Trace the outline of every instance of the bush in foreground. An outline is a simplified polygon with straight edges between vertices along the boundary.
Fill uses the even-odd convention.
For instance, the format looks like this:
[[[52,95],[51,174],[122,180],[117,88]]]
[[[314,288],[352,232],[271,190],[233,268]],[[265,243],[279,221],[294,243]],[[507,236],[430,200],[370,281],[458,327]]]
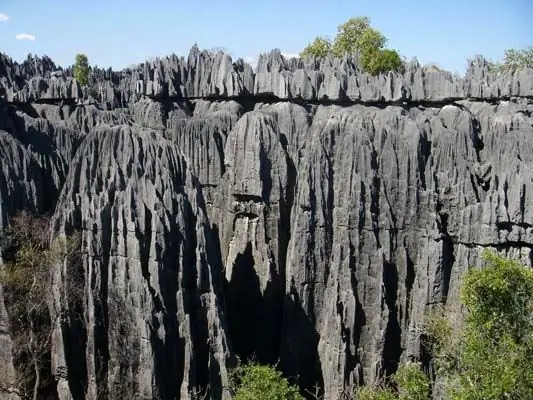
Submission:
[[[288,380],[282,376],[281,372],[270,366],[262,365],[253,362],[246,365],[239,366],[232,372],[231,381],[231,388],[234,395],[234,400],[304,400],[300,394],[298,388],[289,384]]]

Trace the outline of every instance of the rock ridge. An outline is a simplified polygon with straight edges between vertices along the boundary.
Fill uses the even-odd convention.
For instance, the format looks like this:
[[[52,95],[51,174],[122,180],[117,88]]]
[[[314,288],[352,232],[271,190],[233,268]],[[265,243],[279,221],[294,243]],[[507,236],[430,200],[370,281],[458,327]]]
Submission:
[[[529,69],[499,73],[491,73],[485,60],[478,58],[472,61],[464,77],[445,71],[419,65],[416,61],[408,62],[403,73],[388,73],[377,76],[372,76],[362,72],[357,65],[357,57],[347,56],[343,58],[323,58],[287,59],[276,49],[260,56],[256,70],[239,58],[234,63],[229,55],[221,52],[212,53],[193,47],[186,59],[174,55],[145,62],[133,68],[115,72],[110,70],[95,70],[90,74],[88,87],[83,89],[71,75],[70,69],[54,71],[55,65],[46,59],[34,58],[20,65],[0,55],[0,87],[7,102],[25,102],[70,100],[79,101],[91,101],[113,108],[147,97],[157,100],[182,99],[233,99],[248,96],[272,96],[281,100],[300,99],[304,101],[347,101],[369,103],[386,102],[438,102],[454,100],[477,99],[489,100],[514,97],[533,97],[533,70]],[[28,68],[28,63],[39,68]]]

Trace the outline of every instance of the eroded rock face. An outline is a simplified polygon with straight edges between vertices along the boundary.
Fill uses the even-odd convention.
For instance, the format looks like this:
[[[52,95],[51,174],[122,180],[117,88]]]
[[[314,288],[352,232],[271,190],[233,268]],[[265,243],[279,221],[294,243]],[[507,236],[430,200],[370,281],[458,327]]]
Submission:
[[[475,60],[464,78],[409,63],[405,73],[371,77],[360,72],[354,58],[286,60],[277,50],[262,56],[255,72],[240,60],[232,62],[228,55],[193,50],[187,59],[172,56],[120,72],[95,70],[87,89],[76,91],[68,69],[59,71],[48,59],[17,64],[1,57],[0,80],[10,100],[39,102],[6,105],[0,115],[0,206],[2,227],[18,209],[54,210],[54,236],[81,230],[81,259],[76,267],[65,261],[55,266],[52,308],[69,310],[68,317],[55,327],[53,367],[60,399],[95,399],[100,393],[116,398],[187,398],[194,386],[209,387],[212,398],[226,397],[227,371],[236,356],[245,359],[253,355],[261,362],[278,362],[284,373],[305,390],[320,385],[325,399],[337,399],[339,391],[354,384],[372,382],[395,370],[399,362],[414,358],[429,366],[430,361],[420,347],[420,332],[426,310],[441,302],[458,311],[458,288],[464,271],[481,263],[481,250],[491,248],[531,264],[533,243],[533,203],[529,189],[533,176],[533,73],[530,69],[499,75],[489,74],[483,60]],[[73,279],[83,287],[78,302],[67,301],[64,290]],[[0,340],[9,348],[8,320],[0,303]],[[9,365],[9,349],[0,358]]]
[[[273,116],[255,111],[246,114],[239,120],[227,139],[224,154],[226,169],[217,190],[212,220],[219,237],[221,253],[225,267],[226,289],[225,293],[228,310],[228,326],[234,349],[242,359],[248,359],[255,355],[261,363],[274,363],[278,359],[284,288],[286,250],[289,238],[290,214],[295,176],[295,170],[282,143],[278,125]]]
[[[230,356],[226,341],[220,297],[220,260],[214,251],[201,193],[183,157],[170,142],[154,131],[119,126],[97,129],[85,139],[77,154],[60,198],[54,218],[60,230],[82,229],[82,265],[86,327],[66,326],[58,327],[54,365],[59,379],[60,398],[79,397],[85,388],[72,386],[73,382],[85,382],[87,398],[95,398],[101,393],[107,393],[112,398],[187,398],[192,388],[209,384],[220,389],[227,384],[226,363]],[[61,303],[60,287],[65,275],[77,272],[68,270],[68,265],[58,266],[56,302]],[[69,341],[79,334],[87,338],[82,347]],[[76,364],[86,359],[86,374],[77,375],[82,368]],[[71,368],[76,377],[71,379]]]

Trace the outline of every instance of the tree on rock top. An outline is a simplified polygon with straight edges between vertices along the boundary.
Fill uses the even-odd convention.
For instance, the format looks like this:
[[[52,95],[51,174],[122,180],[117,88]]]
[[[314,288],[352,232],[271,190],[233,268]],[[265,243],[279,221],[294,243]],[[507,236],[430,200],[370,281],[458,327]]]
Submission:
[[[338,26],[338,32],[332,47],[332,51],[335,56],[341,57],[346,53],[352,54],[357,53],[363,54],[375,52],[381,49],[385,46],[387,39],[382,33],[371,27],[369,17],[357,17],[350,19],[346,22]]]
[[[320,36],[315,38],[313,42],[308,45],[300,54],[300,57],[311,56],[325,57],[331,53],[331,42],[326,38]]]
[[[78,53],[75,58],[75,62],[73,72],[74,78],[81,84],[79,85],[85,86],[88,82],[88,76],[90,68],[88,58],[85,54]]]
[[[508,49],[505,51],[503,63],[501,66],[502,69],[507,70],[513,70],[529,68],[533,68],[533,47],[522,49]]]
[[[323,37],[318,37],[299,53],[301,57],[309,55],[320,57],[324,57],[330,53],[337,57],[341,57],[347,54],[353,54],[357,53],[361,55],[361,67],[367,72],[374,75],[391,71],[399,71],[403,68],[403,63],[398,53],[394,50],[384,49],[387,39],[382,33],[372,27],[368,17],[355,17],[338,26],[336,37],[332,43],[327,39]]]

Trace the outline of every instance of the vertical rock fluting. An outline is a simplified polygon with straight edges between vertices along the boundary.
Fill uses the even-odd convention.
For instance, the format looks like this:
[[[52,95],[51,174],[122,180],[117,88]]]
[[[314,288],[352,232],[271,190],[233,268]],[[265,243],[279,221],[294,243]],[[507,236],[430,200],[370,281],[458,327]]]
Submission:
[[[95,398],[101,394],[116,398],[153,398],[168,399],[187,398],[193,387],[211,385],[216,398],[227,383],[226,362],[228,357],[220,294],[220,260],[214,251],[201,193],[183,157],[172,143],[153,131],[120,126],[111,128],[99,128],[85,139],[77,154],[62,193],[54,216],[56,229],[65,233],[81,229],[81,280],[83,284],[83,324],[66,321],[57,326],[54,344],[54,365],[61,399],[86,397]],[[60,293],[68,276],[77,272],[64,263],[55,268],[55,307],[64,307],[65,300]]]
[[[290,168],[288,155],[282,143],[277,122],[269,115],[255,110],[244,115],[228,135],[224,152],[225,170],[216,194],[212,221],[219,236],[222,259],[224,263],[226,283],[226,302],[228,309],[228,327],[235,353],[244,360],[255,356],[259,362],[274,363],[278,359],[284,292],[285,259],[289,235],[289,221],[294,175]]]
[[[426,308],[438,303],[447,303],[454,309],[458,304],[457,291],[462,275],[470,265],[478,265],[480,249],[491,247],[521,258],[530,264],[531,230],[528,220],[529,197],[526,182],[530,182],[531,106],[509,103],[496,106],[464,102],[439,109],[388,107],[381,109],[357,106],[349,108],[322,107],[315,114],[304,156],[299,168],[296,195],[292,215],[291,239],[286,271],[288,301],[285,316],[285,356],[292,373],[299,373],[305,386],[316,382],[323,383],[326,398],[335,398],[338,391],[354,382],[373,382],[383,374],[394,372],[400,360],[420,355],[419,334]],[[315,361],[311,349],[316,348]]]
[[[53,307],[69,311],[55,330],[53,362],[60,398],[95,398],[99,393],[114,398],[185,398],[192,386],[210,386],[214,399],[222,395],[232,355],[278,364],[285,374],[305,390],[319,384],[326,400],[337,399],[339,391],[359,382],[371,383],[395,370],[400,362],[421,356],[420,335],[426,311],[440,302],[459,312],[458,290],[462,275],[471,265],[479,265],[481,249],[492,248],[531,264],[533,243],[533,205],[529,189],[533,178],[533,69],[493,74],[481,58],[473,61],[464,77],[408,63],[403,74],[391,73],[374,77],[361,72],[354,57],[286,60],[278,50],[261,56],[255,73],[242,59],[235,62],[226,54],[201,51],[194,47],[188,57],[166,56],[120,72],[95,69],[87,89],[81,91],[68,70],[58,71],[50,59],[32,58],[18,65],[0,54],[0,95],[20,111],[0,112],[0,166],[1,227],[19,208],[43,213],[56,207],[54,222],[59,235],[81,229],[81,260],[75,265],[65,262],[54,268]],[[0,304],[0,362],[6,361],[8,375],[14,372],[10,366],[8,317]],[[68,302],[63,293],[72,282],[82,285],[81,298]],[[431,361],[424,358],[424,367],[431,368]]]

